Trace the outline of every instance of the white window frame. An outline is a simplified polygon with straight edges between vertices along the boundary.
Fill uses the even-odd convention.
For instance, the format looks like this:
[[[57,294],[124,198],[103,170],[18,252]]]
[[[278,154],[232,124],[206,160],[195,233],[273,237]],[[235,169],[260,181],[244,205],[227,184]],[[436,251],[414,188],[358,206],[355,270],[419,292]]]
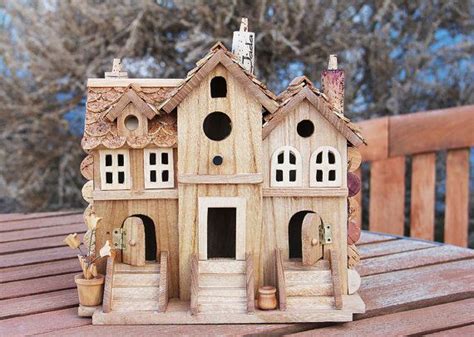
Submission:
[[[291,146],[283,146],[274,151],[271,161],[271,187],[294,187],[302,185],[302,164],[301,155],[299,151],[295,148]],[[289,175],[291,170],[296,170],[296,177],[295,181],[290,181]],[[283,170],[283,181],[277,181],[277,170]],[[290,163],[290,152],[294,153],[295,159],[295,163],[293,164]],[[278,163],[278,156],[283,152],[283,163]]]
[[[174,167],[173,148],[155,148],[151,149],[144,149],[144,177],[145,189],[157,189],[174,188]],[[168,164],[162,164],[162,154],[165,153],[168,155]],[[164,182],[162,179],[162,171],[168,171],[168,181]],[[150,164],[150,154],[152,154],[154,153],[156,157],[156,161],[154,165]],[[151,171],[156,171],[156,181],[154,182],[151,181]]]
[[[130,163],[129,150],[124,149],[122,150],[100,150],[100,165],[101,187],[102,190],[123,190],[130,189],[131,184],[130,167]],[[124,159],[124,163],[123,167],[118,166],[118,155],[123,155]],[[112,166],[106,166],[106,156],[111,154],[112,158]],[[118,176],[119,172],[124,172],[124,183],[118,183]],[[112,173],[112,183],[107,183],[106,177],[107,173]]]
[[[342,183],[342,171],[341,156],[338,150],[330,146],[322,146],[312,153],[310,160],[310,187],[340,187]],[[322,181],[317,181],[316,176],[317,170],[322,170]],[[329,170],[335,170],[335,180],[329,180]],[[335,163],[329,163],[329,152],[333,153],[335,159]],[[322,163],[316,163],[316,160],[319,153],[322,153]]]

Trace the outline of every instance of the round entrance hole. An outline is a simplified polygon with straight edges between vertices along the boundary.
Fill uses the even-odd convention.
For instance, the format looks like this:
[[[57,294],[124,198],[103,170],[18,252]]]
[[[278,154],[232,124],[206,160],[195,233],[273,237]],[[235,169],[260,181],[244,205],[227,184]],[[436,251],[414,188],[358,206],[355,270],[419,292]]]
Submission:
[[[203,125],[203,130],[206,136],[210,139],[214,141],[220,141],[226,138],[230,135],[232,128],[232,122],[229,116],[222,112],[218,111],[210,113],[204,120]]]
[[[314,125],[312,121],[310,120],[303,120],[299,122],[297,126],[297,132],[301,137],[306,138],[311,136],[314,132]]]
[[[133,115],[130,115],[126,117],[124,122],[125,126],[129,131],[133,131],[137,129],[138,127],[139,122],[137,117]]]

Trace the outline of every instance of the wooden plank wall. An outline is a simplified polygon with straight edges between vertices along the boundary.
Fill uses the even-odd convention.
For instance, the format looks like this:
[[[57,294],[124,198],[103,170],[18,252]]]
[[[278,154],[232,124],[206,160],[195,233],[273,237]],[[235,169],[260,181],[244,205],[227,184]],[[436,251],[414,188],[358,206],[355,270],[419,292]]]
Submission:
[[[435,235],[436,173],[437,152],[446,150],[446,166],[444,230],[444,242],[465,247],[468,243],[469,209],[469,193],[470,147],[474,146],[474,105],[374,119],[358,123],[368,144],[360,148],[364,162],[368,162],[370,170],[369,195],[369,204],[361,207],[369,207],[369,230],[399,235],[406,235],[427,240],[433,240]],[[405,203],[406,187],[411,181],[411,203],[409,207],[409,234],[404,227],[407,212]],[[406,178],[411,175],[411,179],[407,183]],[[360,219],[361,222],[368,219]]]

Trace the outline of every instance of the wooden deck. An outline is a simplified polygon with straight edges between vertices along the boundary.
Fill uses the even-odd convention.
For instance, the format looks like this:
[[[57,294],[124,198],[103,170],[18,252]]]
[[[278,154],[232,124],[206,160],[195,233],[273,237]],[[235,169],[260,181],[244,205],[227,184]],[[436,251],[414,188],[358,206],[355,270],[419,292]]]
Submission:
[[[0,215],[0,336],[8,336],[42,334],[62,336],[85,335],[117,336],[150,334],[171,335],[187,334],[198,335],[285,334],[290,333],[332,335],[394,335],[434,333],[440,335],[474,335],[474,251],[459,247],[386,235],[364,232],[358,245],[364,259],[358,269],[362,277],[361,295],[367,306],[367,313],[355,316],[355,322],[341,324],[216,325],[174,326],[170,325],[152,326],[91,326],[91,318],[78,318],[77,313],[78,301],[73,277],[79,270],[75,252],[64,246],[62,240],[66,234],[73,232],[83,233],[85,228],[81,213],[63,212],[62,213],[14,214]]]

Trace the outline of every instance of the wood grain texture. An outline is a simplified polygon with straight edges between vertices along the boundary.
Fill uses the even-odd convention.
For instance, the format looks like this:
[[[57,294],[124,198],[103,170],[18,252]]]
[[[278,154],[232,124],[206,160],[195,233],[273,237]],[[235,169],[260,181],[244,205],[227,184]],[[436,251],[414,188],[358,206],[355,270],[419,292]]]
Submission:
[[[467,246],[468,240],[469,212],[469,157],[470,153],[469,149],[460,149],[458,150],[450,150],[447,155],[446,162],[446,202],[444,233],[444,242],[460,246]]]
[[[389,130],[390,157],[411,154],[441,150],[446,149],[453,149],[474,146],[474,120],[472,117],[474,113],[474,105],[467,106],[413,113],[390,117]]]
[[[436,153],[422,154],[414,155],[412,159],[411,197],[410,230],[410,236],[427,240],[434,240],[434,234],[435,199],[436,169]]]
[[[255,279],[253,263],[253,258],[252,254],[248,253],[247,252],[246,261],[246,288],[247,296],[246,294],[247,302],[247,312],[251,313],[255,311]]]
[[[145,266],[145,231],[143,222],[141,218],[135,217],[130,217],[125,220],[123,228],[122,237],[123,243],[125,247],[122,251],[122,255],[123,263],[132,265],[133,266]]]
[[[286,310],[286,285],[284,273],[282,255],[282,251],[279,249],[275,249],[275,256],[274,260],[276,265],[275,269],[276,273],[277,289],[277,293],[278,299],[279,309],[283,311]]]
[[[371,162],[370,188],[369,230],[398,235],[403,235],[404,231],[405,173],[405,157],[396,157],[380,161]]]
[[[361,133],[364,135],[367,145],[363,145],[358,148],[364,162],[387,159],[389,155],[389,117],[384,117],[376,119],[370,120],[357,123],[357,126],[361,129]]]
[[[315,213],[307,213],[303,220],[301,232],[302,248],[302,265],[314,265],[317,261],[323,257],[323,249],[319,236],[320,228],[324,225],[319,215]]]
[[[199,263],[197,253],[193,253],[191,257],[191,280],[190,299],[191,297],[190,305],[190,309],[192,314],[195,315],[198,313],[198,308],[199,286]]]
[[[339,259],[336,252],[332,250],[329,250],[328,258],[329,258],[331,269],[331,273],[333,289],[333,293],[335,304],[335,309],[342,309],[343,305],[341,287],[342,289],[341,281],[341,277],[339,273]]]
[[[113,295],[112,293],[113,289],[114,273],[114,255],[107,257],[106,273],[105,278],[104,293],[102,307],[103,311],[106,313],[110,312],[112,307],[112,299]]]
[[[168,304],[168,285],[169,281],[168,268],[169,259],[168,258],[168,251],[162,251],[160,258],[160,270],[159,289],[159,293],[158,306],[159,312],[165,312]]]

